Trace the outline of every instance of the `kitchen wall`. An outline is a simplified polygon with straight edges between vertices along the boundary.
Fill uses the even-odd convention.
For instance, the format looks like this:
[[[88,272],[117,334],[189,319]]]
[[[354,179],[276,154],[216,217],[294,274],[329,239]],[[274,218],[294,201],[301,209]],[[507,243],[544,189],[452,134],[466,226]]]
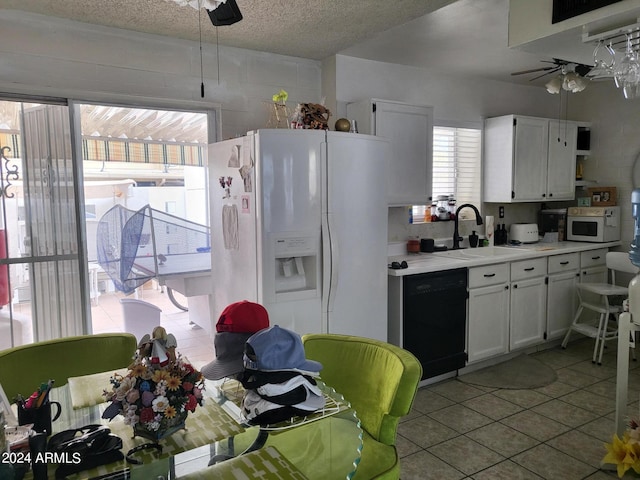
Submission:
[[[66,20],[0,9],[0,92],[48,95],[96,101],[159,105],[184,108],[219,108],[222,116],[221,138],[243,135],[247,130],[265,127],[268,116],[265,102],[282,87],[288,91],[290,106],[300,102],[320,102],[325,96],[333,120],[346,115],[346,103],[372,97],[434,106],[436,122],[481,127],[483,118],[511,113],[554,118],[558,115],[560,96],[548,94],[543,88],[484,80],[441,76],[435,69],[422,69],[337,55],[322,62],[220,46],[219,71],[215,45],[203,45],[205,99],[200,98],[200,59],[198,43],[81,24]],[[599,83],[569,98],[568,119],[592,121],[592,156],[585,165],[584,177],[598,180],[599,185],[618,185],[623,213],[623,240],[630,241],[633,229],[629,205],[632,166],[640,148],[640,122],[636,121],[638,101],[625,101],[612,85]],[[396,207],[389,212],[389,241],[405,241],[408,236],[444,238],[452,237],[452,222],[428,225],[409,225],[407,211]],[[535,221],[540,204],[518,204],[505,207],[505,223]],[[498,224],[497,205],[484,204],[482,215],[494,215]],[[461,226],[462,235],[469,235],[476,223],[470,221]]]
[[[621,208],[622,230],[621,239],[623,243],[621,250],[628,250],[634,234],[634,224],[632,216],[630,199],[633,188],[640,188],[640,125],[640,117],[638,113],[640,99],[625,100],[620,90],[616,89],[612,81],[602,81],[590,85],[588,89],[579,94],[584,96],[584,101],[574,102],[571,108],[572,114],[587,119],[592,123],[591,136],[591,155],[584,163],[584,179],[596,181],[598,186],[617,186],[618,204]]]
[[[330,66],[336,71],[335,94],[336,102],[335,109],[340,117],[345,115],[347,103],[367,98],[378,98],[433,106],[436,124],[464,126],[480,129],[485,118],[507,114],[518,114],[551,118],[557,118],[559,109],[559,96],[548,94],[544,88],[526,85],[518,85],[490,80],[455,78],[439,75],[436,69],[431,70],[354,58],[338,55]],[[411,237],[453,238],[453,222],[436,222],[432,224],[409,224],[407,210],[403,208],[390,208],[389,213],[389,242],[404,242]],[[496,223],[514,223],[537,222],[538,203],[505,205],[505,218],[498,219],[498,204],[482,204],[482,216],[493,215]],[[461,222],[460,232],[464,237],[475,231],[484,234],[484,226],[478,227],[473,219]],[[571,107],[568,114],[570,119],[590,121],[590,116],[581,117],[577,114],[592,115],[592,112],[574,112]],[[576,97],[570,102],[570,107],[580,98]]]
[[[222,117],[222,139],[244,134],[249,130],[267,126],[268,112],[265,102],[282,88],[288,91],[290,104],[320,101],[321,63],[316,61],[220,46],[219,71],[215,45],[203,44],[203,62],[205,98],[200,98],[200,55],[198,43],[80,23],[56,18],[8,10],[0,10],[0,92],[36,94],[106,102],[125,102],[177,108],[220,108]]]

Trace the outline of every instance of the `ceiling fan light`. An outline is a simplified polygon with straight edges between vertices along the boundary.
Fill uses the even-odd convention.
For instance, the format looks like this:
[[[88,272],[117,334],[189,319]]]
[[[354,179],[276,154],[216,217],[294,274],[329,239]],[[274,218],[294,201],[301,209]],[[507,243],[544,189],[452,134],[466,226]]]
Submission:
[[[557,76],[553,78],[546,83],[545,86],[547,90],[548,93],[553,94],[559,94],[561,89],[563,85],[563,80],[562,75],[557,75]]]
[[[563,79],[562,88],[573,93],[577,93],[585,89],[586,84],[583,78],[579,75],[572,71],[565,74]]]

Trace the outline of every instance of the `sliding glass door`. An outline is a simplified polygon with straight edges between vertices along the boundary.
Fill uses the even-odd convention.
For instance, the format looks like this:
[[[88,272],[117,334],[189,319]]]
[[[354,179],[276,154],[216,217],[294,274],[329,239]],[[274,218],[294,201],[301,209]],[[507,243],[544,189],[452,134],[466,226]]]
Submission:
[[[81,169],[74,152],[70,111],[66,104],[42,104],[2,101],[3,126],[7,127],[0,136],[2,155],[0,173],[2,212],[0,236],[0,329],[11,335],[0,335],[5,338],[0,348],[24,343],[87,333],[87,324],[85,274],[82,243],[82,233],[79,227],[79,194],[78,175]]]

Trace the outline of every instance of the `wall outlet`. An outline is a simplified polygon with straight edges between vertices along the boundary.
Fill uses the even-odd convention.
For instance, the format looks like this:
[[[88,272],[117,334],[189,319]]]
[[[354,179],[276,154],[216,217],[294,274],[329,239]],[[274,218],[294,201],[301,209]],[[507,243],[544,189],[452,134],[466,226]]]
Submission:
[[[504,218],[504,206],[499,206],[499,218]]]

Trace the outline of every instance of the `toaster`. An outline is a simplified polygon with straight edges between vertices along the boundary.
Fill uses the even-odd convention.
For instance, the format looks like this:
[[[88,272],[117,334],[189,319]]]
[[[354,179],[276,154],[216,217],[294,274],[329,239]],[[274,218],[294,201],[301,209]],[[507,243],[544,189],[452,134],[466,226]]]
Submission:
[[[517,223],[511,225],[510,230],[509,241],[517,241],[523,243],[534,243],[539,241],[538,225],[535,223]]]

